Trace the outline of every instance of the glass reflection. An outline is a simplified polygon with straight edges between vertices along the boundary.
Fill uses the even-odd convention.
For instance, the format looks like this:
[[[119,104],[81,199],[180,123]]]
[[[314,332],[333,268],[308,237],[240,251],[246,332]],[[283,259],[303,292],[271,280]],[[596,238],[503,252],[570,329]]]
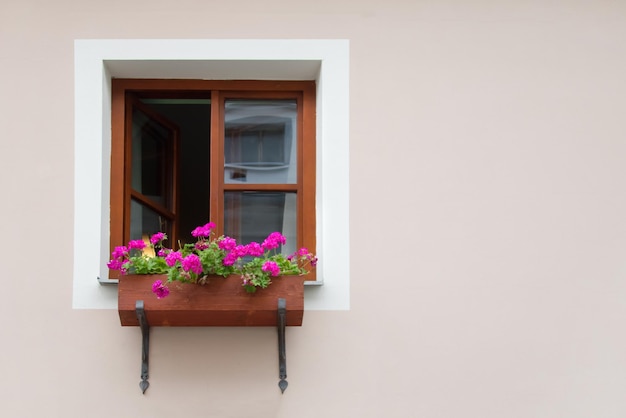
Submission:
[[[152,235],[158,232],[164,232],[169,236],[171,236],[170,225],[166,218],[162,217],[156,212],[144,205],[134,199],[131,200],[130,227],[130,240],[143,239]]]
[[[297,105],[295,100],[227,100],[225,106],[224,179],[225,183],[282,184],[294,184],[297,180],[297,160],[296,156],[297,146]]]
[[[283,254],[292,254],[296,249],[296,193],[272,192],[226,192],[224,202],[224,213],[225,235],[235,238],[239,244],[246,244],[254,241],[260,243],[272,232],[280,232],[286,237],[287,243],[281,250]]]
[[[132,149],[132,185],[133,189],[163,205],[167,204],[166,200],[168,183],[167,178],[167,158],[169,135],[168,130],[155,121],[150,119],[138,109],[134,109],[133,116]]]

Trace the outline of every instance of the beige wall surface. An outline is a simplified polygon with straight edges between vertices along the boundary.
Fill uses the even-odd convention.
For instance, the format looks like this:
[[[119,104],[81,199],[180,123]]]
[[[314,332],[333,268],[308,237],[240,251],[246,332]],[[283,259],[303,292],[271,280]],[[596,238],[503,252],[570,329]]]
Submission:
[[[300,2],[275,0],[84,1],[3,0],[0,5],[0,159],[2,284],[0,374],[0,415],[6,417],[232,417],[619,418],[626,416],[626,179],[626,3],[618,1],[523,1],[509,2],[445,0],[333,1]],[[149,388],[144,396],[139,390],[140,334],[138,328],[121,328],[115,310],[72,310],[74,100],[73,47],[75,39],[149,38],[346,39],[350,41],[350,198],[351,310],[305,312],[304,327],[287,329],[289,387],[283,396],[277,386],[276,336],[273,329],[153,329]]]

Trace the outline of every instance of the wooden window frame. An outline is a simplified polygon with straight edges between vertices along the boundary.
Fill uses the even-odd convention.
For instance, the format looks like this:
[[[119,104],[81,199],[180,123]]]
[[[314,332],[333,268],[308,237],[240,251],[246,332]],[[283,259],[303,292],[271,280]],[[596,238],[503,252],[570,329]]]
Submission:
[[[110,250],[127,242],[129,238],[130,184],[128,161],[130,149],[127,139],[128,113],[126,109],[132,95],[142,97],[176,97],[182,93],[186,96],[211,97],[210,187],[212,195],[221,197],[210,201],[210,220],[216,224],[216,234],[221,235],[224,230],[224,191],[288,191],[297,193],[297,248],[306,247],[315,252],[316,246],[316,142],[316,90],[315,81],[197,80],[183,79],[113,79],[111,103],[111,173],[110,202]],[[224,104],[226,99],[255,98],[260,99],[291,98],[296,100],[298,109],[297,156],[297,181],[294,185],[278,184],[233,184],[224,182]],[[317,280],[314,272],[306,276],[307,280]],[[111,278],[115,278],[115,272],[111,272]]]

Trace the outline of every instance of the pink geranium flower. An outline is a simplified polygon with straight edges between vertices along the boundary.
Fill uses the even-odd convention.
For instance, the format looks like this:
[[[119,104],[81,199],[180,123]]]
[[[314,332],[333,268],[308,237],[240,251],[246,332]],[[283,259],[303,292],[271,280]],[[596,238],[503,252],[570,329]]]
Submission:
[[[191,234],[198,239],[193,242],[178,241],[178,250],[165,248],[162,243],[168,238],[164,232],[158,232],[146,239],[131,240],[126,246],[117,246],[112,252],[112,258],[106,265],[112,270],[117,270],[123,275],[128,273],[139,274],[167,274],[167,282],[178,281],[203,285],[211,285],[210,275],[218,275],[228,278],[234,274],[239,276],[246,291],[252,293],[261,288],[265,288],[272,283],[274,277],[282,275],[290,276],[307,274],[316,264],[318,259],[305,248],[300,248],[288,256],[280,251],[286,243],[286,239],[281,232],[271,232],[263,242],[251,242],[245,245],[237,244],[236,239],[228,236],[214,237],[215,223],[209,222],[194,229]],[[152,290],[159,299],[169,295],[169,288],[162,281],[154,281]],[[141,251],[147,247],[153,251]],[[154,257],[155,252],[159,257]]]
[[[215,224],[211,222],[210,222],[202,226],[200,226],[196,228],[192,231],[191,235],[195,237],[209,237],[211,233],[211,230],[215,228]]]
[[[228,254],[223,258],[222,263],[225,266],[232,266],[234,265],[238,258],[235,254],[231,252],[231,253]]]
[[[182,267],[184,271],[188,272],[190,271],[196,274],[202,273],[202,265],[199,257],[195,254],[190,254],[184,258],[181,262]]]
[[[117,246],[112,253],[112,258],[115,259],[123,258],[128,255],[128,248],[125,246]]]
[[[131,240],[128,244],[128,248],[131,249],[136,249],[141,250],[145,248],[146,247],[146,243],[143,240],[139,239],[137,240]]]
[[[166,264],[170,267],[174,267],[175,266],[177,261],[181,261],[182,260],[182,256],[180,252],[176,251],[173,251],[166,255],[165,260]]]
[[[165,239],[165,234],[162,232],[158,232],[151,236],[150,241],[153,245],[155,245]]]
[[[114,260],[110,260],[107,264],[107,267],[112,270],[120,270],[122,267],[122,263],[121,261],[117,259],[112,259]]]
[[[262,244],[262,246],[265,250],[269,250],[277,248],[281,245],[284,245],[286,242],[286,238],[279,232],[273,232],[266,238]]]
[[[226,236],[219,240],[218,245],[219,248],[226,251],[230,251],[234,249],[236,246],[236,240],[230,237]]]
[[[196,243],[195,244],[194,248],[199,251],[206,250],[208,247],[209,249],[209,244],[205,241],[203,240]]]
[[[267,261],[263,264],[262,269],[262,271],[268,272],[271,276],[278,276],[280,273],[280,268],[276,262],[272,261]]]
[[[169,291],[168,287],[163,284],[161,280],[157,280],[152,284],[152,289],[153,293],[155,293],[158,299],[161,299],[169,295]]]
[[[247,254],[251,256],[258,257],[262,256],[264,252],[263,248],[259,243],[255,242],[252,242],[247,245]]]

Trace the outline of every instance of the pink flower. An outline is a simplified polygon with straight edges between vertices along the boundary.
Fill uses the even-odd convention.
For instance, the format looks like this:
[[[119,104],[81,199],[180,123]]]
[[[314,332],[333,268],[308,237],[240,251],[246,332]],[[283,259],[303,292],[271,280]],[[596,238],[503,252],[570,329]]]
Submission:
[[[117,246],[112,253],[112,258],[115,259],[123,258],[128,255],[128,248],[125,246]]]
[[[233,254],[237,258],[244,257],[249,254],[248,251],[248,246],[244,245],[238,245],[232,250],[231,254]]]
[[[169,291],[168,287],[163,284],[161,280],[157,280],[153,283],[152,288],[152,290],[156,295],[158,299],[160,299],[164,298],[169,295]]]
[[[163,248],[159,250],[157,254],[160,257],[165,257],[172,251],[171,249]]]
[[[107,264],[107,267],[112,270],[120,270],[122,267],[122,263],[121,261],[117,259],[112,259],[114,260],[110,260]]]
[[[263,271],[267,272],[272,276],[278,276],[280,273],[280,268],[276,262],[272,261],[267,261],[263,264],[262,269]]]
[[[244,257],[249,254],[249,249],[247,245],[237,245],[225,256],[222,262],[224,266],[231,266],[235,264],[238,259]]]
[[[128,248],[131,249],[136,249],[140,250],[144,249],[146,245],[144,241],[140,239],[136,240],[131,240],[128,244]]]
[[[226,266],[232,266],[236,262],[238,257],[234,253],[230,252],[232,253],[227,254],[222,261],[223,265]]]
[[[215,224],[211,222],[209,222],[203,226],[199,226],[194,229],[191,234],[195,237],[209,237],[213,228],[215,228]]]
[[[223,258],[222,262],[224,266],[231,266],[235,264],[239,258],[244,257],[248,254],[248,246],[244,245],[237,245]]]
[[[311,266],[315,267],[318,260],[313,253],[309,252],[307,248],[301,248],[286,258],[290,261],[294,261],[295,257],[295,262],[308,260],[310,262]]]
[[[150,238],[150,242],[154,245],[155,245],[165,239],[165,235],[163,232],[159,232],[157,233],[156,233]]]
[[[190,271],[196,274],[200,274],[203,271],[201,262],[199,257],[195,254],[190,254],[183,259],[181,263],[184,271],[188,272]]]
[[[202,240],[202,241],[197,242],[194,246],[195,249],[199,251],[205,250],[205,249],[209,248],[209,244],[206,241]]]
[[[236,246],[236,240],[233,238],[226,236],[219,240],[218,245],[219,248],[226,251],[230,251],[234,249]]]
[[[259,257],[263,255],[264,251],[262,247],[259,243],[255,242],[252,242],[247,245],[247,254],[255,257]]]
[[[264,241],[261,246],[266,250],[274,249],[279,247],[280,245],[284,245],[286,242],[286,238],[279,232],[272,232]]]
[[[165,261],[168,266],[171,267],[175,266],[177,261],[181,261],[182,260],[182,256],[180,252],[176,251],[172,251],[165,257]]]

